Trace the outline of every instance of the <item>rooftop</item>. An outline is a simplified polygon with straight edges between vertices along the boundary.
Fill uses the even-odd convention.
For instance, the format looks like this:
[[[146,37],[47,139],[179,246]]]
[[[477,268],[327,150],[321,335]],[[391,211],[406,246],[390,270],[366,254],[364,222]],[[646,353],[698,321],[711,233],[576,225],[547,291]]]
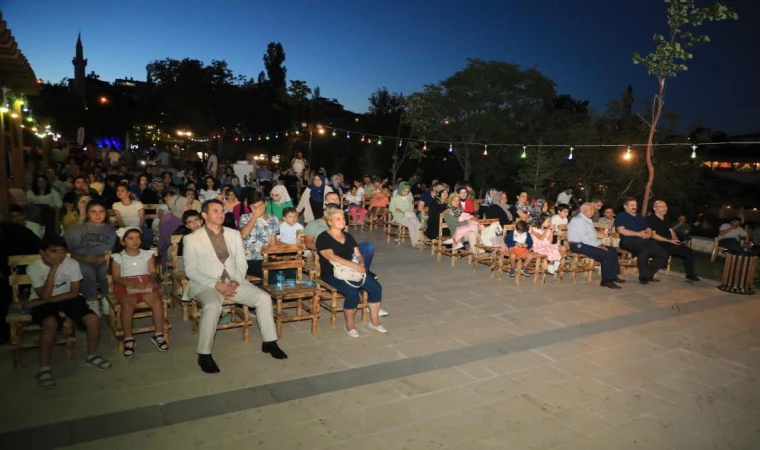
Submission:
[[[724,294],[712,282],[684,283],[682,274],[658,275],[662,282],[641,286],[631,274],[621,290],[601,289],[596,281],[547,278],[545,285],[523,280],[518,288],[507,275],[500,281],[460,260],[453,269],[448,262],[437,263],[429,252],[386,244],[379,233],[355,232],[356,240],[374,239],[377,248],[373,267],[383,286],[387,336],[359,327],[361,337],[350,339],[340,327],[331,330],[327,314],[322,317],[318,334],[312,335],[306,322],[285,325],[280,343],[291,358],[279,362],[260,352],[259,331],[251,331],[251,342],[243,344],[240,330],[219,331],[213,353],[222,373],[208,376],[196,367],[195,336],[176,313],[172,315],[171,350],[158,353],[143,334],[138,336],[137,356],[128,361],[117,354],[115,343],[103,338],[101,352],[115,364],[110,372],[97,372],[83,365],[84,341],[80,338],[76,362],[66,362],[62,348],[55,349],[53,370],[59,385],[51,391],[39,390],[34,379],[36,352],[26,351],[23,369],[13,370],[7,350],[0,355],[0,379],[4,388],[4,407],[0,413],[0,448],[143,449],[439,449],[519,448],[572,450],[633,449],[760,449],[760,302],[758,298]]]

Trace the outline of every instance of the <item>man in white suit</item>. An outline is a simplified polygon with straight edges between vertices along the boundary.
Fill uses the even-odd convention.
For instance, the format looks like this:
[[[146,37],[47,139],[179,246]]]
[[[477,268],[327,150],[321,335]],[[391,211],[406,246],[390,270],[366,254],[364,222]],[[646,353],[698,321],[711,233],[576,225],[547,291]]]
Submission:
[[[256,316],[263,341],[262,351],[277,359],[284,359],[288,356],[278,347],[276,329],[272,313],[272,301],[270,296],[246,280],[247,262],[241,236],[238,230],[223,227],[225,214],[222,202],[214,199],[206,201],[202,206],[202,216],[205,221],[205,226],[183,238],[185,273],[190,282],[187,296],[195,299],[202,307],[199,329],[199,336],[197,349],[199,366],[205,373],[216,373],[220,371],[211,355],[216,328],[222,312],[222,302],[225,297],[241,304],[256,308]]]

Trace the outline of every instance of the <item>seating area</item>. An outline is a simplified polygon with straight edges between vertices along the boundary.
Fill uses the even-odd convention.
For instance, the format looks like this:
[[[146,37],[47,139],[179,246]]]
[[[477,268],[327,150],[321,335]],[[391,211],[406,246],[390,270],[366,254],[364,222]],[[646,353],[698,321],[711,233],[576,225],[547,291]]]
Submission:
[[[757,321],[760,317],[760,305],[755,299],[721,293],[710,280],[697,284],[683,283],[680,277],[661,275],[662,284],[643,286],[633,284],[620,291],[603,290],[582,276],[573,284],[547,279],[546,284],[496,282],[485,270],[476,272],[461,261],[453,268],[407,246],[386,245],[383,232],[356,233],[376,243],[375,271],[383,278],[389,335],[367,334],[356,340],[330,325],[330,314],[320,314],[318,333],[312,334],[309,320],[282,324],[282,344],[291,358],[277,365],[259,350],[255,320],[250,343],[243,342],[238,332],[219,332],[214,353],[226,369],[210,383],[195,365],[195,337],[179,311],[170,312],[172,350],[163,354],[146,346],[132,359],[121,358],[115,345],[103,335],[102,352],[115,366],[105,375],[65,358],[65,347],[56,347],[53,360],[59,384],[55,391],[39,391],[33,379],[35,352],[24,352],[22,368],[13,370],[9,351],[0,353],[0,378],[6,387],[8,407],[0,413],[0,446],[7,449],[15,436],[43,448],[163,448],[238,448],[256,440],[258,448],[400,448],[430,441],[444,448],[480,448],[488,442],[521,442],[541,448],[601,449],[609,439],[625,439],[632,427],[648,449],[667,442],[675,448],[687,444],[701,448],[753,448],[758,438],[749,424],[758,419]],[[76,354],[81,356],[83,341],[76,341]],[[105,415],[119,412],[118,421]],[[52,428],[63,430],[57,433],[41,432]],[[383,382],[371,373],[383,374]]]

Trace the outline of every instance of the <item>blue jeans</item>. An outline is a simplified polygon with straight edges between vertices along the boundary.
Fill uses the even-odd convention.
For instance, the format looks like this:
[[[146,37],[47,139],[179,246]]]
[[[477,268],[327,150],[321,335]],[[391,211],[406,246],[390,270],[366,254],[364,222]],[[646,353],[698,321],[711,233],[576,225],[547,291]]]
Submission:
[[[101,292],[106,293],[107,291],[106,267],[106,263],[95,265],[88,263],[79,263],[83,278],[80,285],[81,294],[88,300],[93,300],[97,297],[98,291],[98,285],[99,283]]]
[[[369,241],[366,241],[358,243],[358,247],[359,251],[362,256],[364,261],[365,269],[369,272],[371,264],[374,254],[374,248],[375,250],[374,242]]]
[[[349,310],[353,310],[357,308],[360,300],[360,290],[366,291],[368,295],[368,303],[379,303],[382,299],[382,287],[373,277],[367,276],[363,286],[358,289],[349,285],[345,281],[336,279],[332,274],[322,276],[323,281],[333,287],[345,297],[344,304],[344,309]]]

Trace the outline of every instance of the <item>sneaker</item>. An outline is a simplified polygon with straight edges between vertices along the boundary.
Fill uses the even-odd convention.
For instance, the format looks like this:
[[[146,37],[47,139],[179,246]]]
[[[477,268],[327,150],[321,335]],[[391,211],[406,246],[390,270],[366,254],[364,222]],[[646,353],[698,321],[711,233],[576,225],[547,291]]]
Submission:
[[[511,277],[516,277],[517,273],[516,269],[514,268],[510,270],[509,275]]]
[[[453,250],[456,250],[461,249],[465,246],[464,245],[463,243],[460,243],[456,244],[453,248]]]
[[[522,268],[521,271],[522,276],[529,278],[531,275],[527,268]]]
[[[547,266],[546,272],[549,274],[554,275],[556,274],[556,270],[553,264],[551,264]]]
[[[442,245],[452,245],[454,243],[453,239],[449,238],[451,239],[444,240],[442,243]]]
[[[367,325],[370,329],[384,334],[387,333],[387,329],[382,325],[375,326],[371,323],[368,323]]]
[[[359,337],[359,334],[357,330],[356,329],[352,329],[352,330],[346,332],[350,337],[355,338]]]
[[[389,313],[385,310],[381,308],[380,307],[379,313],[379,317],[384,317],[389,316]]]

